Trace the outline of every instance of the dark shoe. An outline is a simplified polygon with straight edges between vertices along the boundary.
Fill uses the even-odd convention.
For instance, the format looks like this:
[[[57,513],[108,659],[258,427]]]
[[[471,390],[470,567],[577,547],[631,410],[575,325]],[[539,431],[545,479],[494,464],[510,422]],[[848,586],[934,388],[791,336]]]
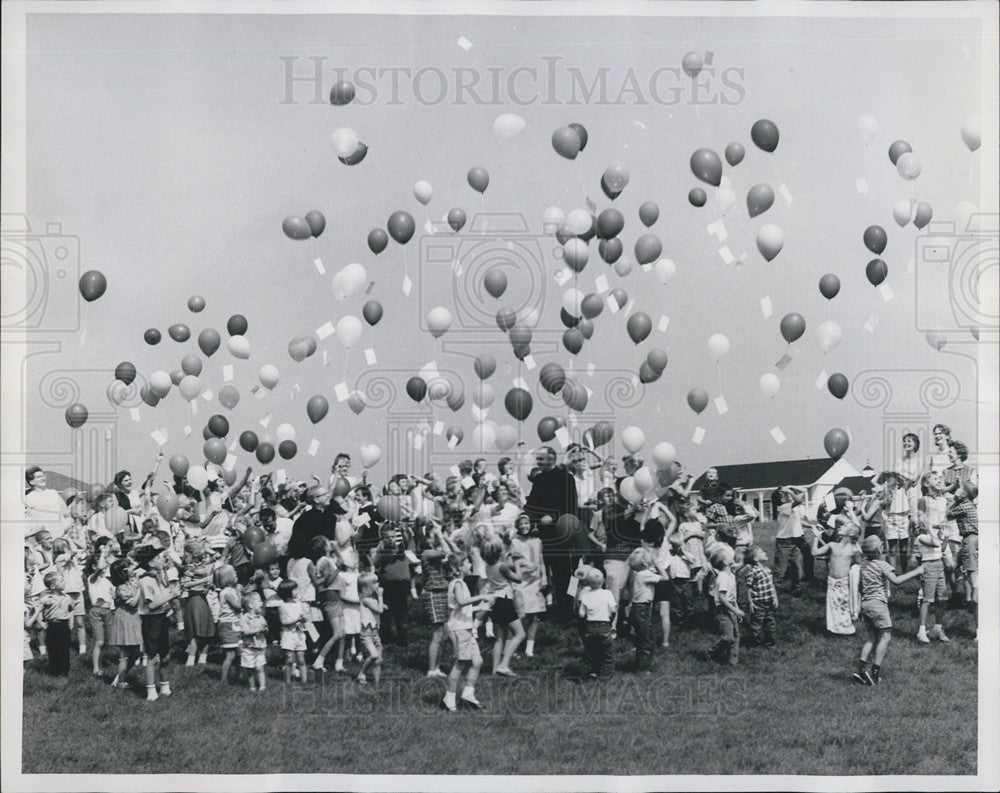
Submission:
[[[868,673],[869,678],[871,681],[871,685],[876,686],[880,683],[880,668],[873,665]]]
[[[852,678],[863,685],[870,686],[874,685],[874,684],[866,669],[857,670],[852,674]]]

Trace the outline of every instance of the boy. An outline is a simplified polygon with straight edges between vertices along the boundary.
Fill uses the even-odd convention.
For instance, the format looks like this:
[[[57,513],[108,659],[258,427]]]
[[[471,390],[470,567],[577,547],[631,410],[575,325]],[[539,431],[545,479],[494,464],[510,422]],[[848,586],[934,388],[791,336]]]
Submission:
[[[851,569],[854,564],[860,562],[860,549],[857,543],[861,529],[844,516],[835,516],[833,520],[838,533],[837,541],[829,544],[823,544],[819,533],[814,533],[812,545],[812,557],[818,557],[829,554],[828,571],[828,582],[826,600],[826,627],[828,632],[839,635],[853,635],[856,629],[853,623],[854,612],[851,601]]]
[[[654,584],[669,580],[668,574],[656,561],[650,549],[642,547],[634,550],[629,556],[628,565],[632,572],[631,585],[631,603],[630,618],[633,629],[633,639],[635,646],[636,672],[651,672],[653,643],[652,632],[652,610],[654,599]]]
[[[930,525],[926,501],[922,497],[917,504],[918,532],[915,543],[920,551],[924,573],[921,579],[921,589],[923,596],[920,606],[920,625],[917,635],[918,642],[929,643],[931,635],[943,642],[950,641],[943,631],[944,609],[948,596],[943,559],[943,547],[945,543],[941,536],[940,528]],[[934,604],[936,624],[929,635],[926,627],[928,614],[931,604]]]
[[[719,634],[718,638],[708,651],[708,656],[711,660],[726,661],[733,666],[738,665],[739,635],[739,620],[745,616],[743,611],[736,604],[736,583],[732,568],[734,557],[734,549],[721,544],[713,554],[710,561],[716,573],[712,586],[712,593],[715,605],[715,613]]]
[[[891,637],[892,622],[888,606],[889,584],[899,585],[925,571],[922,565],[900,576],[896,575],[892,567],[881,559],[881,539],[875,535],[864,538],[862,548],[865,558],[860,570],[861,614],[868,636],[864,643],[852,677],[862,684],[874,686],[879,684],[881,668]],[[874,646],[875,652],[874,661],[868,670],[868,660]]]
[[[46,650],[49,660],[49,670],[51,674],[61,678],[64,684],[68,679],[70,668],[70,646],[75,600],[64,592],[65,583],[62,574],[56,570],[52,570],[45,574],[43,579],[46,589],[39,598],[42,619],[45,623],[45,640]]]
[[[759,546],[752,546],[749,550],[749,570],[747,578],[749,593],[749,630],[752,641],[756,644],[765,648],[775,647],[776,612],[778,605],[778,596],[771,571],[765,565],[768,556]]]
[[[472,596],[464,579],[470,567],[467,557],[452,553],[447,559],[447,569],[451,576],[447,596],[450,615],[446,624],[455,651],[455,661],[447,679],[446,691],[440,707],[452,712],[457,710],[456,695],[459,681],[464,673],[466,678],[460,701],[471,708],[482,709],[482,704],[475,698],[475,686],[482,664],[482,658],[474,632],[473,605],[492,600],[488,595]]]
[[[595,568],[585,568],[582,577],[583,589],[577,594],[578,614],[582,621],[581,630],[585,654],[590,667],[590,678],[612,678],[614,667],[614,646],[611,627],[617,612],[617,603],[613,594],[604,588],[604,574]]]

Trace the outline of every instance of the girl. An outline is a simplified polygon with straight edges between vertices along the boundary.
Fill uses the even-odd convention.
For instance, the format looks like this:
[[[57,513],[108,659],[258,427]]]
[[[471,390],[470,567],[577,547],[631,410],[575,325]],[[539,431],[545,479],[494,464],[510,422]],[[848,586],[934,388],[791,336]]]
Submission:
[[[244,611],[240,619],[240,632],[242,639],[241,666],[245,671],[250,690],[263,692],[266,687],[265,664],[265,653],[267,646],[267,623],[263,616],[263,602],[258,592],[250,592],[244,599]]]
[[[140,600],[138,581],[129,560],[120,558],[110,565],[109,580],[114,587],[114,610],[108,637],[109,644],[118,648],[119,656],[117,673],[111,685],[117,688],[128,688],[127,673],[140,657],[142,643],[142,628],[138,608]]]
[[[225,683],[229,683],[229,672],[240,644],[239,631],[242,606],[241,596],[237,587],[237,572],[230,564],[219,566],[213,573],[213,584],[219,591],[219,614],[217,633],[221,647],[224,651],[225,655],[221,670],[221,680]]]
[[[888,549],[888,562],[895,569],[905,572],[909,559],[909,505],[906,492],[902,487],[902,477],[892,470],[881,473],[876,483],[885,486],[881,495],[869,508],[881,510],[882,525]]]
[[[546,612],[547,606],[544,590],[547,585],[547,580],[542,553],[541,540],[533,533],[530,517],[522,512],[515,524],[517,534],[511,544],[512,554],[517,553],[521,558],[516,569],[522,582],[515,588],[515,604],[520,606],[518,612],[526,631],[525,655],[533,658],[535,639],[538,627],[538,616]]]
[[[114,599],[114,588],[109,577],[109,568],[114,559],[111,550],[111,539],[101,537],[95,545],[95,549],[85,568],[88,597],[91,605],[88,615],[93,641],[92,659],[94,676],[102,676],[101,654],[110,630],[115,606]]]
[[[73,599],[73,624],[77,630],[79,654],[82,656],[87,654],[87,637],[85,620],[86,612],[83,594],[84,590],[84,578],[71,545],[65,538],[60,538],[53,541],[52,549],[54,566],[63,576],[65,594]]]
[[[334,671],[343,672],[343,640],[345,628],[344,621],[343,594],[347,579],[341,575],[337,559],[331,557],[331,543],[326,537],[318,536],[313,538],[310,554],[311,567],[307,568],[311,581],[315,587],[316,597],[325,620],[331,632],[331,636],[321,648],[313,663],[313,670],[324,671],[326,658],[330,651],[339,643],[340,645]]]
[[[447,594],[449,613],[447,624],[455,655],[455,661],[449,674],[442,707],[450,711],[457,710],[456,695],[459,681],[464,673],[466,678],[461,697],[462,703],[477,709],[483,707],[475,696],[475,686],[482,664],[482,659],[474,631],[473,605],[489,601],[487,595],[472,596],[464,579],[469,567],[468,558],[454,553],[448,557],[447,568],[450,578]]]
[[[89,535],[93,539],[100,537],[106,537],[111,538],[116,537],[109,525],[110,520],[108,516],[111,509],[116,506],[115,497],[113,494],[101,494],[95,501],[94,506],[95,510],[89,519],[87,526]]]
[[[282,627],[280,645],[285,654],[284,675],[286,684],[291,684],[293,667],[297,665],[302,683],[307,682],[307,668],[305,660],[305,632],[304,628],[308,621],[308,605],[296,598],[298,585],[294,580],[283,580],[278,586],[277,594],[281,601],[279,608],[279,616]]]
[[[669,537],[670,554],[671,596],[676,622],[683,624],[689,619],[692,611],[692,596],[691,573],[690,565],[693,561],[684,549],[682,540],[680,535],[676,533]],[[668,646],[668,640],[665,633],[664,646]]]
[[[286,568],[287,578],[297,584],[297,598],[303,605],[308,622],[312,623],[323,620],[323,614],[314,604],[316,600],[316,590],[313,582],[316,576],[315,566],[310,556],[315,555],[316,551],[312,549],[310,539],[302,535],[293,535],[289,542],[289,557]],[[298,674],[298,668],[293,671]]]
[[[943,631],[944,610],[948,599],[948,590],[945,578],[945,569],[943,559],[943,550],[948,542],[941,537],[941,528],[930,523],[926,500],[922,498],[918,500],[918,529],[915,544],[920,550],[924,571],[921,582],[922,597],[920,605],[920,624],[917,635],[918,642],[929,643],[932,636],[943,642],[950,641]],[[931,604],[934,604],[936,624],[928,635],[927,620]]]
[[[209,551],[203,540],[195,539],[186,541],[184,548],[184,571],[180,581],[181,589],[187,596],[184,602],[183,613],[183,621],[185,628],[185,635],[188,640],[186,666],[193,666],[197,655],[199,665],[207,662],[208,644],[216,636],[216,627],[207,599],[208,591],[213,582],[214,557]],[[199,656],[199,645],[202,651]]]
[[[664,509],[671,523],[666,529],[658,520],[651,521],[645,525],[641,534],[642,547],[648,550],[653,561],[654,569],[663,571],[664,578],[654,583],[653,592],[652,611],[659,614],[663,637],[661,643],[664,648],[668,647],[671,627],[671,602],[673,595],[670,574],[671,556],[669,543],[665,539],[668,533],[673,535],[676,528],[676,520],[671,512],[664,505]]]
[[[358,590],[360,598],[359,606],[361,629],[361,637],[366,657],[359,672],[357,679],[360,684],[367,684],[366,671],[371,668],[375,684],[378,685],[380,681],[382,660],[382,648],[379,630],[380,616],[384,609],[381,590],[378,585],[378,580],[374,573],[369,572],[360,575],[358,582]]]
[[[344,671],[344,659],[349,656],[348,647],[355,648],[357,639],[361,632],[360,594],[358,585],[359,574],[356,568],[352,568],[349,561],[342,559],[340,565],[340,576],[343,588],[341,594],[343,605],[343,638],[340,646],[338,663],[336,667],[337,671]]]
[[[433,628],[433,631],[428,650],[428,668],[427,677],[446,677],[439,667],[440,659],[440,646],[446,630],[446,622],[448,617],[447,604],[448,582],[443,565],[448,550],[439,546],[440,537],[440,533],[431,535],[430,540],[435,546],[426,548],[421,554],[420,558],[423,577],[423,584],[421,598],[427,617]]]
[[[518,617],[513,601],[513,584],[520,584],[521,580],[514,567],[504,557],[504,550],[502,542],[499,538],[489,538],[483,542],[481,549],[483,561],[486,565],[486,575],[480,587],[481,594],[493,595],[493,606],[490,611],[496,637],[493,652],[493,674],[513,677],[517,675],[510,669],[510,663],[514,653],[525,636],[525,632]]]
[[[155,701],[161,696],[169,696],[172,692],[163,670],[169,663],[169,618],[170,602],[181,594],[177,585],[167,588],[164,571],[164,552],[159,548],[145,544],[135,551],[135,558],[142,572],[138,581],[140,591],[139,610],[142,626],[142,641],[148,661],[146,665],[147,701]]]
[[[652,551],[648,548],[642,547],[633,550],[628,559],[628,565],[632,574],[630,618],[632,622],[637,672],[651,672],[653,645],[651,620],[654,595],[654,585],[668,580],[668,575],[662,567],[658,567]],[[669,636],[669,626],[666,635]]]

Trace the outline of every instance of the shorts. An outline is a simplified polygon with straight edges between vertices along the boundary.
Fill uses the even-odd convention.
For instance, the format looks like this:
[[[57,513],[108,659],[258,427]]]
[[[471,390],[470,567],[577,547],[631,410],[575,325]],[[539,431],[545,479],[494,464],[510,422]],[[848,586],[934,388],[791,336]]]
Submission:
[[[909,524],[908,513],[884,513],[883,518],[884,537],[887,541],[898,540],[905,540],[909,539]]]
[[[499,598],[494,601],[493,607],[490,612],[490,617],[495,626],[505,626],[510,624],[519,619],[519,618],[511,598]]]
[[[671,581],[659,581],[654,584],[654,602],[670,602],[673,591],[673,587]]]
[[[975,533],[965,535],[962,539],[962,544],[958,559],[958,563],[962,570],[966,573],[978,572],[979,544],[979,535]]]
[[[111,623],[113,616],[113,611],[107,607],[92,606],[88,615],[88,620],[93,640],[96,642],[104,643],[111,627]]]
[[[67,593],[74,601],[73,611],[71,612],[71,616],[76,617],[84,617],[86,613],[84,600],[82,592],[78,592],[76,593]]]
[[[306,648],[306,641],[304,632],[301,630],[293,630],[283,629],[280,641],[280,646],[282,650],[292,652],[305,652]]]
[[[378,626],[363,626],[360,635],[364,642],[370,642],[371,644],[379,655],[382,651],[382,644]]]
[[[157,655],[162,663],[169,662],[170,645],[169,632],[169,618],[167,614],[142,614],[141,619],[141,631],[144,651],[150,659]]]
[[[361,620],[360,609],[358,605],[346,605],[343,609],[343,626],[345,635],[357,635],[361,633]]]
[[[476,639],[471,629],[450,629],[449,631],[454,650],[456,661],[472,661],[478,646]]]
[[[241,667],[247,669],[261,669],[265,667],[265,648],[251,647],[244,646],[241,650]]]
[[[332,592],[326,591],[319,594],[319,605],[324,618],[330,625],[334,626],[338,625],[343,629],[344,613],[344,609],[343,602],[337,594]]]
[[[868,600],[861,603],[861,612],[862,618],[866,626],[879,630],[891,629],[892,623],[887,603],[879,600]]]
[[[943,560],[927,560],[923,561],[924,572],[921,578],[922,591],[925,602],[931,603],[936,602],[946,602],[949,598],[949,593],[946,585]]]
[[[223,649],[233,649],[239,646],[240,640],[238,629],[238,623],[219,622],[217,626],[217,634],[220,644]]]

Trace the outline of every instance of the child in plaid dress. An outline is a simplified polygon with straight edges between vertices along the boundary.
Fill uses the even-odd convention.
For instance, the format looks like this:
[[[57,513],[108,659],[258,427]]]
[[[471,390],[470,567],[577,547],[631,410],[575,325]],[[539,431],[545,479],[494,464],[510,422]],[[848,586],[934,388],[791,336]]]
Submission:
[[[264,691],[266,687],[265,662],[268,629],[267,622],[263,615],[263,602],[259,593],[254,591],[246,594],[242,600],[243,611],[240,617],[240,632],[242,639],[241,652],[241,666],[245,672],[251,691]]]
[[[381,614],[384,610],[381,590],[378,584],[378,577],[373,573],[367,572],[360,575],[358,584],[361,631],[360,636],[366,657],[357,676],[358,683],[367,684],[366,670],[371,669],[376,686],[380,681],[382,660],[382,647],[379,627]]]
[[[775,646],[776,614],[778,599],[772,573],[765,565],[767,558],[766,553],[759,546],[752,546],[748,553],[749,561],[747,579],[749,591],[749,622],[748,627],[751,638],[758,645],[767,648]]]

